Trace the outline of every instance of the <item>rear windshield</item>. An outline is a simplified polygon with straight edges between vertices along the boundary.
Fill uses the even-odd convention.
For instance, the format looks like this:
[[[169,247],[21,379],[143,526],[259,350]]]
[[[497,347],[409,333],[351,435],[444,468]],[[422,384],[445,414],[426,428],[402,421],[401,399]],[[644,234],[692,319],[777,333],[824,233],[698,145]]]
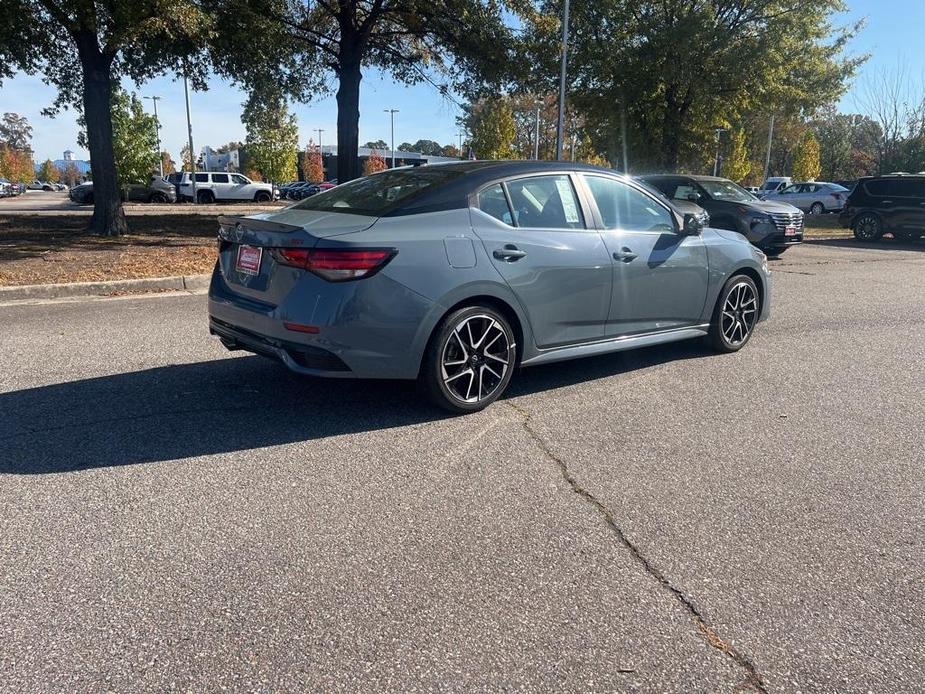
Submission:
[[[319,193],[295,205],[294,209],[303,209],[357,214],[371,216],[380,216],[401,204],[409,201],[429,189],[440,186],[459,176],[460,172],[423,166],[411,169],[391,170],[360,178]]]

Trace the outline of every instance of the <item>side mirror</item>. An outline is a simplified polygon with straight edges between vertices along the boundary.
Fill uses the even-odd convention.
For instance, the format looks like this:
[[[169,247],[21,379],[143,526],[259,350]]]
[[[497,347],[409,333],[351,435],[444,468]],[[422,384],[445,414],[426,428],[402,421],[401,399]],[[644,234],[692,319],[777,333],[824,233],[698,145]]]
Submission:
[[[682,235],[698,235],[702,232],[704,225],[700,216],[692,213],[685,213],[683,218]]]
[[[687,200],[694,203],[698,203],[700,199],[700,194],[695,192],[692,192],[687,195]]]

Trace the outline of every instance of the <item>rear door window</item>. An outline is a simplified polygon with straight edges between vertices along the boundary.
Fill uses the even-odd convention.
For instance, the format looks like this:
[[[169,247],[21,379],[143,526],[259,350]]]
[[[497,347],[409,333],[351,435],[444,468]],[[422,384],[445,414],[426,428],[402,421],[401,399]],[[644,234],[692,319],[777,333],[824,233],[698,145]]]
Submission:
[[[581,229],[585,227],[577,197],[568,175],[551,175],[516,179],[507,183],[507,187],[513,208],[516,225],[520,227],[527,227],[553,229]]]
[[[478,196],[478,206],[481,211],[510,226],[514,226],[512,213],[506,196],[503,188],[501,184],[496,184],[481,191]]]
[[[195,181],[205,183],[203,182],[208,182],[208,174],[204,173],[196,173],[195,176]]]
[[[873,196],[879,197],[898,196],[897,184],[900,181],[881,179],[866,182],[865,187],[868,193]]]
[[[229,178],[228,174],[212,174],[212,183],[229,183]]]

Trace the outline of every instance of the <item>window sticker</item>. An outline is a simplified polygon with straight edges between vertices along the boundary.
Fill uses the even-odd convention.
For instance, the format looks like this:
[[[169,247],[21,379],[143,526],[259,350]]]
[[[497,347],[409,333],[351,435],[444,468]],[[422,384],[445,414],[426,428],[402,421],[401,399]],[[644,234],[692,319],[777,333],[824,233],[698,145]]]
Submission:
[[[571,224],[580,222],[580,218],[570,182],[566,179],[561,178],[556,180],[556,184],[560,197],[563,206],[566,222]]]

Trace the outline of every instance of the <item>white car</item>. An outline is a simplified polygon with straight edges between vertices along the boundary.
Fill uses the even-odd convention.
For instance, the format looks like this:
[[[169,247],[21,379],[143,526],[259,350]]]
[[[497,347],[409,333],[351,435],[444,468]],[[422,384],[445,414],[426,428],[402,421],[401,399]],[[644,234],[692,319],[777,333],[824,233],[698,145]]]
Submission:
[[[271,184],[255,182],[240,173],[218,172],[195,172],[195,184],[196,198],[199,203],[206,204],[217,201],[243,201],[270,202],[278,193]],[[178,197],[183,200],[193,200],[193,185],[190,172],[183,172],[168,175],[168,181],[178,186]]]
[[[34,181],[26,187],[30,190],[54,191],[55,189],[54,185],[50,183],[38,180],[34,180]]]

